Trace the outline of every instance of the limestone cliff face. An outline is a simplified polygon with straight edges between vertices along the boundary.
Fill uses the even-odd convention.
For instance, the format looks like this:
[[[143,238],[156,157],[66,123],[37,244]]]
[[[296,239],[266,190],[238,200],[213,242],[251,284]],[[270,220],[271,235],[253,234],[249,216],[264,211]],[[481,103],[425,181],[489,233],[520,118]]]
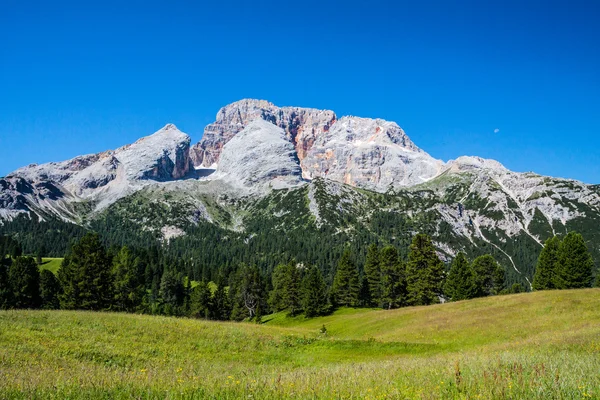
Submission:
[[[329,130],[336,120],[336,116],[333,111],[308,108],[292,107],[278,107],[269,102],[262,100],[245,99],[226,106],[220,109],[216,117],[216,121],[205,128],[202,140],[191,148],[190,156],[195,166],[207,167],[218,163],[223,146],[235,135],[242,130],[251,122],[257,119],[265,120],[283,129],[287,137],[294,145],[301,163],[307,152],[311,148],[317,137]]]
[[[224,145],[217,170],[213,179],[221,179],[248,192],[259,192],[269,188],[277,189],[293,187],[303,184],[302,172],[298,163],[294,146],[287,137],[284,130],[262,119],[256,119]]]
[[[379,119],[372,119],[352,117],[342,117],[326,132],[318,137],[307,153],[303,163],[304,176],[310,179],[321,177],[375,191],[383,192],[390,188],[406,187],[424,182],[439,174],[443,170],[445,163],[435,159],[417,147],[397,124]]]
[[[208,167],[218,163],[224,145],[254,120],[258,119],[267,121],[283,129],[287,137],[294,145],[304,178],[324,177],[347,184],[379,191],[384,191],[391,187],[408,186],[426,181],[439,173],[444,164],[440,161],[434,159],[417,147],[397,124],[379,119],[372,119],[352,117],[342,117],[339,121],[333,111],[294,107],[278,107],[266,101],[246,99],[230,104],[219,111],[215,122],[206,127],[203,139],[191,149],[191,158],[196,166]]]

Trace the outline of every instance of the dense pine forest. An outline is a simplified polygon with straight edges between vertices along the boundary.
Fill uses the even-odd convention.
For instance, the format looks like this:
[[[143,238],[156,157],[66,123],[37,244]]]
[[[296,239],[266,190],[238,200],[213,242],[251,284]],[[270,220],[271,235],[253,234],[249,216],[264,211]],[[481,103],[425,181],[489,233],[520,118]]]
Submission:
[[[519,292],[531,289],[516,283],[508,286],[504,270],[490,254],[482,255],[470,260],[462,251],[447,265],[440,259],[430,237],[425,234],[416,234],[406,250],[389,245],[383,246],[373,243],[367,246],[364,262],[357,262],[349,245],[331,270],[317,264],[310,265],[293,259],[278,263],[274,268],[264,268],[251,262],[226,265],[198,279],[194,264],[173,256],[162,247],[106,247],[99,234],[88,232],[69,246],[57,274],[39,268],[43,254],[24,254],[22,244],[9,236],[0,236],[0,309],[25,308],[101,310],[170,315],[219,320],[260,320],[263,315],[285,310],[291,316],[302,314],[311,317],[328,314],[339,307],[368,307],[390,309],[408,306],[425,305]],[[572,232],[563,237],[553,237],[547,240],[537,262],[533,284],[533,290],[582,288],[591,287],[594,281],[594,262],[581,234]]]

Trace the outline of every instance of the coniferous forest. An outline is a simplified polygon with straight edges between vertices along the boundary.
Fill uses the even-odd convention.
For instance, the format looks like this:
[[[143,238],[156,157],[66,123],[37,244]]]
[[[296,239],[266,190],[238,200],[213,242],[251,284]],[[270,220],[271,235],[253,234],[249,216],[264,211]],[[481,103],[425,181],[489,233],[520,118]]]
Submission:
[[[325,315],[340,307],[369,307],[387,309],[469,299],[524,291],[528,289],[517,283],[507,286],[504,270],[491,255],[481,255],[470,261],[465,253],[459,252],[449,264],[441,261],[429,235],[419,233],[413,237],[405,256],[394,246],[367,245],[364,262],[357,262],[350,247],[343,252],[332,269],[326,269],[321,265],[310,265],[290,259],[270,269],[261,268],[256,264],[240,262],[236,265],[225,265],[209,278],[197,279],[192,266],[183,259],[174,258],[158,247],[145,248],[105,246],[97,233],[88,232],[69,246],[57,274],[39,268],[41,256],[24,255],[21,244],[9,236],[0,237],[0,308],[98,310],[169,315],[218,320],[248,320],[261,321],[262,316],[275,312],[284,312],[291,316],[303,314],[307,317]],[[554,237],[547,240],[537,262],[533,283],[533,290],[583,288],[593,286],[594,262],[581,234],[571,232],[562,238]]]

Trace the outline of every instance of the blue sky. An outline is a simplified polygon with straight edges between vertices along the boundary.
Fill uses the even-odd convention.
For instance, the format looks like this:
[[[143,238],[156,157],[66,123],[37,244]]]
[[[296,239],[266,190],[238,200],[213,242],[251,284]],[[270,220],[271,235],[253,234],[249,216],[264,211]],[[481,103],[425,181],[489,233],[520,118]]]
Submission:
[[[151,133],[170,121],[198,141],[206,124],[212,122],[219,107],[242,98],[262,98],[278,104],[332,109],[339,115],[378,117],[398,122],[417,145],[436,157],[446,160],[467,154],[497,159],[510,169],[578,179],[588,183],[600,183],[600,1],[512,1],[339,1],[235,1],[223,2],[131,1],[37,2],[22,0],[2,0],[0,12],[0,176],[28,163],[56,161],[121,146]]]

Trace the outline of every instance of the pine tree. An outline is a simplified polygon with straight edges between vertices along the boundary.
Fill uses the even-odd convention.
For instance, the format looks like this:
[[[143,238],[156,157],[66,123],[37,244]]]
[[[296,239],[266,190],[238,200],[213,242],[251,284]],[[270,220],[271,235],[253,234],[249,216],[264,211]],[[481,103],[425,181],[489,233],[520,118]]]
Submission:
[[[207,319],[210,318],[210,314],[211,298],[212,298],[211,291],[208,285],[205,281],[200,281],[197,286],[193,288],[191,293],[190,300],[190,316],[197,318],[203,318]]]
[[[306,317],[314,317],[323,314],[327,308],[327,297],[325,283],[320,270],[317,267],[313,266],[309,268],[302,282],[302,287],[301,291],[302,295],[302,304]]]
[[[382,307],[382,297],[381,274],[379,250],[377,244],[371,244],[368,249],[364,268],[365,278],[366,276],[371,301],[371,305],[378,307]]]
[[[260,316],[266,308],[265,286],[259,270],[256,266],[241,265],[237,272],[234,275],[230,285],[230,297],[232,305],[231,319],[236,320],[241,320],[246,319],[260,321]]]
[[[491,255],[483,255],[476,258],[473,262],[472,267],[474,275],[474,280],[476,288],[475,296],[479,297],[495,295],[499,294],[504,289],[505,283],[505,271],[496,261]]]
[[[381,250],[380,255],[381,280],[382,294],[381,303],[382,307],[389,309],[396,308],[406,303],[406,288],[404,268],[399,259],[398,253],[395,247],[391,246],[386,246]]]
[[[277,312],[288,308],[290,315],[294,315],[301,309],[300,297],[301,271],[293,261],[287,264],[281,264],[276,267],[272,275],[272,281],[273,289],[270,294],[269,299],[269,305]]]
[[[167,269],[165,270],[161,279],[159,292],[160,296],[160,302],[163,313],[167,315],[180,315],[182,312],[182,307],[184,303],[185,295],[185,289],[182,277],[176,272]]]
[[[358,303],[359,307],[368,307],[372,306],[372,301],[369,287],[369,283],[367,277],[364,275],[360,277],[360,287],[359,298]]]
[[[594,262],[582,236],[578,233],[574,232],[569,232],[559,246],[554,283],[557,289],[568,289],[592,287]]]
[[[228,291],[225,286],[221,283],[217,283],[216,289],[211,299],[210,308],[209,307],[210,314],[210,318],[216,320],[229,320],[231,312],[231,306],[229,300]]]
[[[532,286],[534,290],[545,290],[554,289],[555,273],[558,257],[559,249],[561,241],[557,236],[553,236],[545,241],[544,246],[538,258],[535,270]]]
[[[475,298],[477,292],[476,282],[474,272],[465,255],[463,252],[459,252],[452,262],[445,284],[444,289],[445,294],[453,301],[457,301]]]
[[[110,307],[112,301],[113,279],[111,271],[111,262],[104,247],[101,243],[98,235],[94,233],[88,233],[71,248],[70,252],[64,259],[59,272],[59,280],[64,291],[60,296],[61,308],[72,309],[103,310]]]
[[[145,292],[143,281],[142,271],[139,258],[135,258],[127,246],[123,246],[113,259],[112,273],[114,277],[114,284],[113,288],[114,294],[112,304],[113,309],[119,311],[136,312],[141,306],[144,298]]]
[[[424,234],[417,234],[413,239],[409,249],[409,254],[406,272],[408,299],[408,305],[426,305],[438,303],[440,298],[443,294],[443,286],[445,275],[444,265],[437,255],[434,247],[428,235]]]
[[[40,276],[38,267],[34,259],[30,257],[16,257],[8,271],[8,279],[13,295],[14,302],[13,305],[16,308],[39,308],[41,304],[40,293]]]
[[[51,271],[47,270],[42,270],[40,274],[40,290],[41,304],[42,308],[47,309],[57,309],[60,307],[59,296],[61,289],[60,283],[56,277]]]
[[[332,290],[335,300],[338,305],[351,307],[357,305],[360,291],[359,274],[358,270],[351,260],[351,255],[350,250],[346,250],[343,254],[338,263],[336,272],[333,283]]]

